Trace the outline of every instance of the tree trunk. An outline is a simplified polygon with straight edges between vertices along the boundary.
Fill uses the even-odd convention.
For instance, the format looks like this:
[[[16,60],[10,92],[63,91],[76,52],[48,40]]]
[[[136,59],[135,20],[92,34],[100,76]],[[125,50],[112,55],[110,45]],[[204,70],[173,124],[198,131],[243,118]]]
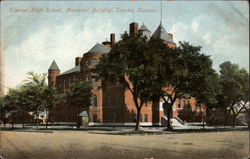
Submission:
[[[202,125],[204,131],[205,129],[205,120],[206,119],[202,118]]]
[[[80,106],[78,106],[77,113],[77,120],[76,125],[77,123],[77,129],[81,128],[80,127],[79,119],[80,107]]]
[[[36,109],[36,130],[38,130],[38,111]]]
[[[226,108],[225,107],[224,113],[225,117],[224,115],[224,124],[227,125],[228,125],[228,114],[230,113],[228,113]]]
[[[22,122],[22,126],[24,129],[24,122],[25,118],[24,115],[24,111],[22,111],[23,118],[21,119],[23,119]]]
[[[14,119],[13,115],[15,114],[10,115],[12,116],[12,130],[14,127]]]
[[[234,128],[236,124],[236,115],[234,115],[233,118],[233,122],[232,127]]]
[[[141,108],[142,107],[137,107],[137,114],[136,121],[136,125],[135,129],[136,131],[139,130],[140,124]]]
[[[167,130],[173,130],[173,128],[171,122],[171,113],[173,104],[171,102],[170,108],[167,109],[167,120],[168,118],[167,123]]]
[[[45,118],[46,122],[45,120],[46,124],[46,130],[48,126],[48,116],[47,112],[48,114],[47,110],[45,110],[46,114],[46,120]]]
[[[6,123],[5,116],[6,114],[4,110],[3,115],[3,120],[4,128],[6,128]]]

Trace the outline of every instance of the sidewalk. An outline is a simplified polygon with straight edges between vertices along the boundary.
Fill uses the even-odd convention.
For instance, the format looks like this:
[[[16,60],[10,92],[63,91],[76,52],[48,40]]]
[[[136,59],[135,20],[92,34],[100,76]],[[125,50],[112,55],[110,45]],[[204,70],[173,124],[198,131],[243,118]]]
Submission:
[[[224,131],[245,130],[249,130],[247,126],[237,126],[234,128],[230,126],[205,126],[204,128],[198,124],[194,124],[188,123],[180,127],[173,127],[173,130],[167,132],[183,132],[181,133],[188,132],[199,132]],[[134,131],[134,127],[100,127],[94,126],[96,127],[85,127],[81,126],[78,130],[76,126],[70,125],[55,125],[46,127],[45,125],[41,125],[40,127],[39,125],[39,131],[54,131],[59,130],[57,131],[63,130],[82,131]],[[36,125],[25,125],[25,128],[22,128],[22,124],[15,124],[13,130],[11,124],[6,124],[6,128],[5,129],[3,125],[0,125],[0,131],[3,130],[7,130],[26,131],[37,131],[36,129]],[[165,132],[166,127],[142,127],[141,126],[140,131],[149,132]]]

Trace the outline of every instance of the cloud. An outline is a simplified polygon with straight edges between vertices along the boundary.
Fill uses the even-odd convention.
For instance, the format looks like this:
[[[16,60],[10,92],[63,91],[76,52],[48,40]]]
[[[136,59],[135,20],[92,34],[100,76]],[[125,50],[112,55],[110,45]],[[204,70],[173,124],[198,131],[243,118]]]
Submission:
[[[236,27],[234,23],[238,23],[236,18],[233,23],[226,20],[224,14],[220,17],[216,17],[216,14],[212,16],[213,15],[202,14],[198,16],[193,18],[190,22],[185,23],[181,22],[176,23],[171,27],[170,32],[174,34],[174,39],[176,42],[181,41],[187,41],[194,45],[202,46],[202,51],[207,54],[210,55],[214,62],[214,67],[217,71],[219,68],[219,64],[223,63],[223,62],[228,60],[238,64],[242,67],[246,68],[248,71],[249,47],[248,43],[250,38],[248,37],[249,33],[248,26],[245,25]],[[244,19],[238,19],[240,21],[244,21]],[[243,22],[238,22],[241,24],[246,24]]]
[[[76,20],[71,20],[62,24],[42,26],[36,31],[32,33],[18,45],[5,48],[6,59],[5,57],[5,79],[8,79],[5,88],[5,92],[7,87],[14,87],[26,78],[26,73],[30,71],[34,71],[40,73],[46,72],[54,58],[62,72],[74,67],[74,57],[81,56],[97,43],[100,43],[106,39],[106,37],[109,37],[110,31],[115,32],[116,30],[112,24],[112,20],[106,20],[96,17],[97,18],[86,19],[81,27],[78,26]]]

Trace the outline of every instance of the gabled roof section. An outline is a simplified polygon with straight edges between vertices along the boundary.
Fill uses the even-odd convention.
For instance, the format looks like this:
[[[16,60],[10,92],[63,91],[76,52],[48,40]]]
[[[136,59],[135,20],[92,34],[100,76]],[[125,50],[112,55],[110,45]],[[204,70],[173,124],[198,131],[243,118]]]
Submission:
[[[66,71],[61,74],[62,75],[73,73],[78,72],[80,72],[80,65],[77,66]]]
[[[152,32],[144,25],[144,22],[143,24],[140,28],[139,30],[144,31]]]
[[[153,34],[152,37],[154,38],[158,38],[171,43],[175,44],[175,43],[168,33],[167,32],[163,26],[161,22],[160,24],[156,30]]]
[[[110,52],[111,48],[106,47],[103,45],[99,43],[98,43],[90,49],[87,53],[100,53],[105,54]]]
[[[60,70],[58,66],[55,61],[54,59],[50,67],[49,66],[49,70]]]

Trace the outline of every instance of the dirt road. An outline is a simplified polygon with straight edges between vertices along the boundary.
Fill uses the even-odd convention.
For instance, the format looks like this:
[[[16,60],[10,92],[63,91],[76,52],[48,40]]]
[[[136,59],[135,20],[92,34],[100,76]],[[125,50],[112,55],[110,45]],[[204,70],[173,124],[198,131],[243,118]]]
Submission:
[[[223,158],[228,159],[242,159],[247,158],[249,151],[249,135],[248,131],[211,132],[203,133],[188,133],[166,134],[136,134],[128,135],[124,133],[104,131],[64,131],[42,132],[29,132],[7,131],[0,131],[0,155],[8,159],[39,158],[47,158],[60,159],[65,158],[108,159],[184,159],[212,159],[214,158],[219,159]]]

